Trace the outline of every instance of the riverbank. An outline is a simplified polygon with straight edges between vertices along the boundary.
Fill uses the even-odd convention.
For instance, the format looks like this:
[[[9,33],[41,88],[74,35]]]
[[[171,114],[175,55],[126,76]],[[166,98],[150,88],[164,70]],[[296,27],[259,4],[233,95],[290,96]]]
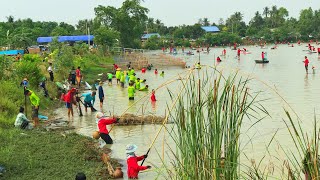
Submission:
[[[104,178],[111,178],[106,171],[102,161],[101,156],[104,150],[100,149],[96,143],[92,139],[73,133],[68,134],[63,131],[46,132],[46,131],[40,129],[28,131],[25,131],[17,129],[9,129],[5,131],[1,130],[0,139],[3,148],[0,151],[0,164],[6,168],[6,173],[0,178],[9,179],[74,179],[75,175],[80,172],[85,173],[88,179],[94,179],[101,178],[102,173]],[[112,160],[113,169],[119,164],[114,160]]]
[[[35,92],[40,99],[40,114],[44,115],[49,117],[49,121],[55,118],[53,110],[64,105],[59,100],[58,90],[54,82],[49,81],[49,75],[47,71],[48,63],[41,61],[45,57],[36,56],[31,59],[22,59],[19,63],[9,57],[3,58],[1,63],[0,70],[3,74],[0,78],[1,89],[0,96],[0,165],[5,167],[6,171],[0,178],[9,179],[53,179],[73,179],[78,172],[83,172],[87,175],[88,179],[107,178],[111,178],[106,171],[101,158],[103,151],[93,139],[63,130],[53,131],[47,131],[43,128],[46,124],[46,121],[42,122],[39,128],[28,131],[17,129],[13,125],[20,106],[27,106],[26,114],[28,119],[31,119],[31,107],[28,97],[25,105],[25,98],[23,94],[23,88],[19,85],[21,80],[25,77],[29,79],[29,84],[28,88]],[[114,61],[111,57],[88,53],[88,54],[81,56],[74,54],[68,55],[71,62],[67,64],[60,64],[63,59],[51,59],[56,70],[54,72],[55,78],[55,82],[62,82],[69,76],[69,70],[73,66],[81,66],[87,82],[94,83],[97,79],[99,73],[111,71],[111,68]],[[45,97],[43,91],[38,85],[43,77],[47,78],[46,85],[50,97]],[[114,159],[111,162],[113,169],[119,165]]]

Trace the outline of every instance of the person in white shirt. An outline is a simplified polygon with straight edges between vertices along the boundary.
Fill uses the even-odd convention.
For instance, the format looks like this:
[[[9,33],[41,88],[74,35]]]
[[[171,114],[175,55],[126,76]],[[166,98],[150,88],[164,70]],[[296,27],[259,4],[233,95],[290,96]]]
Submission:
[[[47,70],[48,71],[50,76],[50,80],[53,81],[54,79],[53,71],[52,67],[52,63],[49,63],[49,66]]]
[[[16,118],[15,123],[14,122],[15,127],[23,129],[32,129],[33,127],[33,126],[24,114],[23,111],[24,113],[24,108],[22,107],[20,107],[19,113]]]

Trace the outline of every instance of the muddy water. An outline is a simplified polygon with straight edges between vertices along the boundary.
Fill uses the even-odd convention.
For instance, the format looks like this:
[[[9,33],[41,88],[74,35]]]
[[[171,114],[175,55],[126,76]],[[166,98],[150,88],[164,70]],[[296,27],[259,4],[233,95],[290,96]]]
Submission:
[[[209,54],[201,53],[200,57],[202,65],[217,65],[226,74],[233,73],[238,70],[238,74],[244,77],[248,77],[253,79],[250,83],[250,91],[261,91],[260,95],[260,99],[268,99],[262,103],[269,112],[271,116],[266,118],[248,131],[246,130],[254,123],[248,119],[244,122],[243,131],[246,135],[241,141],[243,152],[249,155],[249,159],[256,159],[258,162],[266,153],[266,146],[269,142],[276,131],[278,131],[275,140],[268,149],[277,157],[283,157],[283,153],[279,152],[279,143],[285,148],[293,148],[291,140],[283,121],[287,119],[282,108],[288,109],[292,108],[302,121],[302,127],[309,131],[313,124],[314,110],[318,114],[320,106],[320,96],[318,95],[320,91],[320,62],[317,54],[308,54],[303,50],[307,48],[303,45],[294,47],[280,46],[277,50],[263,49],[259,47],[246,47],[252,54],[242,54],[239,61],[236,57],[236,52],[227,48],[227,56],[222,58],[222,63],[216,64],[215,59],[221,53],[223,49],[219,48],[212,49]],[[163,115],[166,113],[167,105],[171,103],[169,94],[167,89],[177,93],[180,88],[178,81],[172,83],[157,90],[156,95],[158,100],[155,105],[150,103],[149,96],[146,92],[137,92],[134,102],[130,102],[127,97],[127,91],[119,86],[118,87],[114,81],[112,86],[104,85],[104,89],[106,97],[103,107],[103,111],[107,114],[112,113],[120,115],[129,107],[132,106],[127,112],[137,114],[152,114]],[[125,147],[128,144],[132,143],[138,146],[137,154],[144,154],[148,148],[160,126],[158,125],[145,125],[143,126],[133,126],[119,127],[115,126],[110,134],[114,140],[114,144],[110,146],[113,157],[119,159],[121,163],[125,165]],[[170,158],[170,152],[168,145],[174,149],[174,142],[169,138],[168,134],[161,132],[145,164],[150,164],[160,168],[156,171],[163,171],[162,164],[161,158],[169,164]],[[147,79],[147,83],[151,89],[156,89],[163,83],[177,79],[177,73],[183,76],[187,74],[186,69],[175,68],[171,67],[154,67],[160,72],[165,70],[165,76],[161,77],[149,71],[145,74],[136,71],[137,76],[143,79]],[[97,129],[94,115],[89,112],[82,117],[75,116],[73,123],[76,127],[77,132],[87,136],[91,136],[92,132]],[[194,56],[177,55],[186,60],[187,64],[191,66],[198,61],[199,56],[195,52]],[[255,59],[261,59],[261,51],[266,51],[270,63],[262,65],[254,62]],[[140,179],[153,179],[157,177],[158,173],[153,170],[139,175]],[[303,61],[306,54],[311,62],[309,66],[309,75],[305,73]],[[311,66],[317,67],[316,74],[312,74]],[[57,113],[66,114],[66,110],[62,107]],[[271,157],[265,164],[276,159]],[[94,106],[99,109],[98,100]],[[134,104],[138,99],[141,99],[138,103]],[[126,172],[126,166],[122,169]],[[104,145],[100,138],[99,142]],[[272,162],[275,164],[283,162]]]

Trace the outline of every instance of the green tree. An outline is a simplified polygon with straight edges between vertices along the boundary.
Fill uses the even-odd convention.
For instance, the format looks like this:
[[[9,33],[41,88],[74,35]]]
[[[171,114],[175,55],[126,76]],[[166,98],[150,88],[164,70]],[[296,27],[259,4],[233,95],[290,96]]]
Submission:
[[[95,40],[94,38],[94,40],[96,44],[112,47],[118,40],[120,36],[119,32],[116,31],[112,29],[105,27],[100,27],[100,28],[94,31]]]

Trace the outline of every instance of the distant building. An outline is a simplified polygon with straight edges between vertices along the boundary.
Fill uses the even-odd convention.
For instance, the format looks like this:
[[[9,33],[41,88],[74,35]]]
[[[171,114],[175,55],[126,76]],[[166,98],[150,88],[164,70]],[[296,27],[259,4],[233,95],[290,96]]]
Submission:
[[[147,41],[150,37],[155,36],[157,36],[159,39],[161,37],[159,33],[149,33],[147,34],[143,34],[141,38],[141,40],[142,42]]]
[[[216,26],[202,26],[201,28],[207,33],[216,33],[220,32],[219,28]]]
[[[90,40],[90,44],[94,43],[93,42],[94,36],[92,35],[80,35],[78,36],[58,36],[57,38],[58,42],[72,42],[70,43],[77,42],[81,42],[81,41],[85,43],[88,43]],[[54,37],[38,37],[37,40],[38,43],[48,43],[52,42]]]

